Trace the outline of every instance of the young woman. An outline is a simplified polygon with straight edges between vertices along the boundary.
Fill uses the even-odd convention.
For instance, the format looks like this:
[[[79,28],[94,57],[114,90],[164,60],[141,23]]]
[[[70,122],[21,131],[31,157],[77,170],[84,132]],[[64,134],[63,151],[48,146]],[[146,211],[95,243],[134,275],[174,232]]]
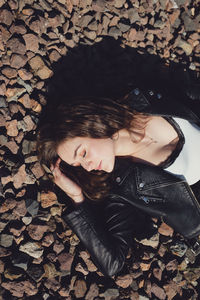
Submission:
[[[200,208],[197,197],[198,183],[200,179],[200,158],[199,154],[200,144],[200,120],[196,114],[182,104],[153,91],[142,91],[136,87],[129,95],[118,101],[113,101],[109,99],[79,99],[61,106],[52,112],[40,127],[38,138],[38,153],[42,165],[51,169],[54,183],[76,204],[71,209],[67,208],[63,217],[89,251],[95,263],[104,274],[111,276],[119,272],[122,268],[133,237],[141,236],[146,230],[150,223],[150,217],[160,217],[188,240],[200,235]],[[100,200],[95,202],[91,200]]]

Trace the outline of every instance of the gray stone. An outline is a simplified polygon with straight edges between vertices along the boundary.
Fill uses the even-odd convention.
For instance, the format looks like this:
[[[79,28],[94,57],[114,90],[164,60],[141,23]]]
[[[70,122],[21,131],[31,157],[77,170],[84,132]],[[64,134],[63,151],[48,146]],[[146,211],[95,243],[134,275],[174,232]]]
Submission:
[[[0,108],[6,108],[7,107],[7,103],[4,97],[0,96]]]
[[[20,253],[20,254],[15,260],[14,258],[12,262],[13,264],[13,265],[22,269],[26,271],[27,270],[27,266],[30,259],[30,256],[24,253]]]
[[[37,199],[32,199],[28,198],[30,199],[26,199],[26,206],[27,210],[31,215],[32,216],[36,216],[38,212],[39,208],[39,202],[38,204]]]
[[[112,36],[116,39],[119,38],[117,37],[121,35],[121,31],[116,27],[111,27],[109,30],[108,35]]]
[[[114,299],[118,297],[119,296],[119,292],[118,289],[108,289],[104,292],[103,296],[106,297],[104,298],[109,300],[110,299]]]
[[[88,26],[88,25],[92,20],[94,17],[89,15],[85,15],[81,17],[79,21],[78,25],[83,28]]]
[[[1,234],[0,239],[0,244],[1,246],[6,247],[6,248],[11,246],[13,242],[13,236],[11,235],[5,234]]]
[[[183,12],[182,15],[181,14],[183,20],[185,29],[187,32],[192,31],[197,31],[198,27],[197,29],[198,26],[196,21],[195,23],[195,19],[194,21],[186,12]]]
[[[118,25],[119,28],[122,32],[126,32],[130,29],[130,25],[122,23],[123,22],[119,22]]]
[[[135,8],[132,8],[128,9],[128,17],[130,21],[131,25],[132,24],[140,20],[140,17],[136,9]]]

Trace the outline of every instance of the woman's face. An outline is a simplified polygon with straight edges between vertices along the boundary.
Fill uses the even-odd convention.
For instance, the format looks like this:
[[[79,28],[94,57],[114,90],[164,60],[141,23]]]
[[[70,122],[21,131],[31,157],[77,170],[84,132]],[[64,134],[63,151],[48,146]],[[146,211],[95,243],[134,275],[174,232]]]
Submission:
[[[89,171],[94,170],[102,170],[109,173],[113,171],[115,160],[114,142],[111,138],[99,139],[84,137],[76,137],[65,141],[58,146],[57,151],[60,158],[67,163],[74,166],[82,166],[85,170]]]

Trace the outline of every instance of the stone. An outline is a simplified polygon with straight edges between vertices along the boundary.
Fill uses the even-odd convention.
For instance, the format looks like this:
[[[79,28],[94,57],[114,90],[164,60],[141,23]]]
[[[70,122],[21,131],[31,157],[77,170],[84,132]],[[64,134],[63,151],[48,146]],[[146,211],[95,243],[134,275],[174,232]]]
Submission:
[[[32,217],[36,216],[38,212],[39,208],[39,204],[37,200],[38,199],[34,199],[28,198],[24,201],[26,201],[26,206],[27,210]]]
[[[108,300],[117,299],[117,298],[119,295],[119,291],[118,289],[111,288],[107,289],[103,294],[100,294],[100,296],[102,295],[106,299]]]
[[[16,189],[21,188],[26,181],[26,177],[25,164],[23,164],[23,165],[19,167],[18,171],[13,177],[13,182],[14,186]]]
[[[0,246],[0,257],[6,257],[10,255],[12,253],[10,251],[5,248]]]
[[[34,141],[29,140],[25,139],[24,138],[22,145],[22,151],[24,155],[28,154],[34,151],[36,151],[36,142]]]
[[[27,31],[25,27],[26,26],[13,24],[12,25],[9,30],[11,30],[9,31],[13,34],[16,33],[20,35],[24,35]]]
[[[164,290],[165,289],[160,288],[157,284],[153,283],[151,287],[151,291],[155,296],[161,300],[165,300],[166,298],[166,294]]]
[[[115,282],[116,282],[117,285],[123,288],[126,288],[130,286],[132,282],[133,279],[132,278],[130,274],[129,274],[122,276],[118,276]]]
[[[53,250],[58,254],[63,251],[65,247],[64,246],[64,245],[56,240],[53,246]]]
[[[74,287],[74,293],[76,298],[83,298],[87,290],[86,282],[83,280],[76,280]]]
[[[95,300],[93,299],[99,295],[99,289],[96,283],[92,283],[90,286],[90,287],[85,297],[85,300]]]
[[[16,203],[17,203],[15,199],[13,199],[9,198],[11,199],[7,199],[2,203],[1,204],[0,209],[0,213],[4,213],[8,211],[13,209],[16,205]]]
[[[151,265],[151,263],[141,263],[140,266],[142,271],[148,271],[150,269]]]
[[[32,221],[32,217],[28,217],[24,216],[23,218],[22,216],[22,221],[25,225],[29,225]]]
[[[24,43],[18,38],[12,37],[12,38],[8,40],[7,45],[9,49],[10,47],[10,49],[12,52],[13,53],[24,55],[26,52],[26,48]]]
[[[37,243],[33,242],[29,242],[25,243],[26,244],[20,246],[19,250],[25,253],[34,258],[39,258],[43,255],[43,251],[44,251],[42,247]]]
[[[72,263],[74,258],[73,255],[72,255],[69,253],[62,253],[58,256],[58,260],[60,264],[60,269],[61,271],[70,272]]]
[[[24,120],[18,121],[18,127],[19,131],[21,129],[25,132],[31,131],[35,129],[36,128],[36,124],[33,121],[30,115],[26,115],[23,119]]]
[[[28,275],[35,281],[38,282],[42,279],[44,275],[44,271],[42,267],[37,265],[33,265],[33,263],[27,270]]]
[[[130,21],[131,24],[136,23],[138,21],[140,21],[140,17],[137,10],[135,8],[131,8],[129,9],[128,10],[128,17]]]
[[[19,237],[25,229],[27,227],[23,226],[20,228],[13,228],[15,227],[10,228],[10,232],[14,234],[13,235],[16,237]]]
[[[192,53],[193,47],[187,42],[181,39],[180,40],[178,44],[178,47],[182,48],[186,55],[188,56]]]
[[[21,78],[26,81],[26,80],[30,80],[33,76],[33,74],[25,69],[23,68],[22,68],[18,70],[18,73]]]
[[[1,275],[4,271],[4,266],[5,266],[3,261],[1,259],[0,261],[0,273]]]
[[[30,282],[31,281],[25,280],[27,281],[19,281],[21,282],[12,281],[4,282],[2,283],[2,287],[9,291],[14,297],[23,297],[24,295],[24,293],[29,296],[35,295],[39,292],[38,291],[37,287]]]
[[[18,69],[22,68],[23,67],[24,67],[27,62],[27,57],[26,55],[16,54],[12,54],[11,56],[10,63],[11,67]]]
[[[18,272],[20,271],[16,271],[15,268],[11,267],[13,268],[6,269],[4,273],[5,278],[12,280],[14,280],[19,278],[23,275],[22,274]]]
[[[160,281],[161,281],[162,275],[162,270],[159,268],[153,268],[153,273],[154,277],[158,279]]]
[[[123,7],[126,2],[126,0],[115,0],[114,5],[116,8],[120,8]]]
[[[150,239],[144,239],[140,241],[140,243],[146,246],[150,246],[154,248],[157,248],[159,244],[159,234],[157,234],[153,235]]]
[[[39,47],[39,41],[38,36],[34,34],[29,33],[24,35],[23,34],[24,41],[25,39],[26,49],[31,51],[35,53],[36,52],[38,51]]]
[[[61,57],[60,53],[56,50],[55,49],[51,51],[49,55],[49,56],[51,63],[56,62],[61,58]]]
[[[42,241],[42,245],[45,247],[49,247],[54,242],[54,238],[53,234],[49,234],[45,235],[45,236]]]
[[[25,204],[25,200],[19,200],[21,201],[17,201],[16,205],[13,211],[13,215],[16,216],[21,217],[25,216],[27,212]]]
[[[14,69],[10,67],[7,67],[3,68],[1,72],[3,72],[1,73],[7,77],[7,78],[12,79],[10,78],[15,78],[17,75],[17,71]]]
[[[121,31],[116,27],[111,27],[108,32],[108,35],[112,36],[116,39],[119,37],[117,36],[121,36]]]
[[[36,55],[36,56],[29,60],[29,63],[34,72],[34,74],[38,76],[42,79],[46,79],[52,76],[53,72],[46,66],[44,62],[40,56]]]
[[[85,36],[89,39],[94,40],[96,38],[96,34],[95,31],[92,31],[84,30],[84,32],[83,32]]]
[[[34,165],[30,167],[31,171],[37,179],[38,179],[44,175],[45,173],[39,162],[35,162],[37,163],[34,163]]]
[[[158,228],[158,232],[163,235],[166,236],[172,236],[174,231],[170,226],[163,222],[162,222],[161,226]]]
[[[14,20],[14,16],[13,15],[9,10],[5,9],[1,9],[0,12],[0,23],[5,24],[9,26],[11,25]]]
[[[14,137],[18,135],[18,131],[17,124],[18,126],[17,120],[11,120],[13,121],[6,122],[6,126],[7,134],[8,136],[12,136]]]
[[[56,290],[60,289],[61,285],[60,284],[55,278],[50,278],[52,279],[47,279],[44,284],[46,288],[53,291],[58,291]]]
[[[14,154],[18,154],[17,153],[19,149],[19,147],[13,139],[12,141],[10,141],[6,143],[6,147]]]
[[[171,261],[166,264],[166,270],[168,271],[172,271],[172,272],[176,270],[177,270],[178,265],[178,261],[175,259]]]
[[[121,32],[126,32],[130,29],[130,25],[122,23],[123,22],[119,22],[118,25],[119,28]]]
[[[33,240],[37,240],[37,241],[41,240],[44,234],[48,229],[48,226],[44,225],[38,225],[30,224],[27,229],[29,235]]]
[[[5,234],[1,234],[0,237],[0,245],[3,247],[7,248],[11,246],[13,242],[13,236],[11,235]]]
[[[49,264],[46,264],[43,266],[45,271],[44,277],[47,277],[48,279],[55,278],[55,277],[60,275],[60,272],[56,270],[55,265],[51,263],[47,263]]]
[[[50,191],[46,193],[44,192],[42,192],[40,196],[41,205],[44,209],[45,208],[52,206],[57,203],[57,197],[55,193],[51,191]]]

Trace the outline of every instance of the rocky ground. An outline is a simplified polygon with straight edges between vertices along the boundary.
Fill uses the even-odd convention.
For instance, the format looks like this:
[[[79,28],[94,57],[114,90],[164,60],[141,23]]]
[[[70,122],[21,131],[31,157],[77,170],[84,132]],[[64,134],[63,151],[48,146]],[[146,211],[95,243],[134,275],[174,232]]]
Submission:
[[[36,149],[36,133],[39,117],[47,102],[46,91],[49,81],[53,96],[47,100],[58,103],[63,94],[66,98],[75,95],[95,95],[115,97],[121,96],[137,84],[144,85],[157,84],[159,79],[161,89],[167,89],[167,82],[171,82],[175,93],[181,83],[183,86],[192,80],[198,83],[200,67],[200,21],[199,0],[95,0],[0,0],[0,125],[0,172],[1,176],[0,189],[0,283],[0,299],[107,299],[128,299],[137,300],[160,299],[199,299],[200,264],[190,251],[182,238],[176,234],[166,224],[155,221],[158,231],[154,236],[147,240],[135,241],[134,246],[127,259],[127,266],[118,276],[108,279],[100,273],[92,262],[89,255],[76,237],[62,220],[62,212],[64,204],[60,202],[37,160]]]

